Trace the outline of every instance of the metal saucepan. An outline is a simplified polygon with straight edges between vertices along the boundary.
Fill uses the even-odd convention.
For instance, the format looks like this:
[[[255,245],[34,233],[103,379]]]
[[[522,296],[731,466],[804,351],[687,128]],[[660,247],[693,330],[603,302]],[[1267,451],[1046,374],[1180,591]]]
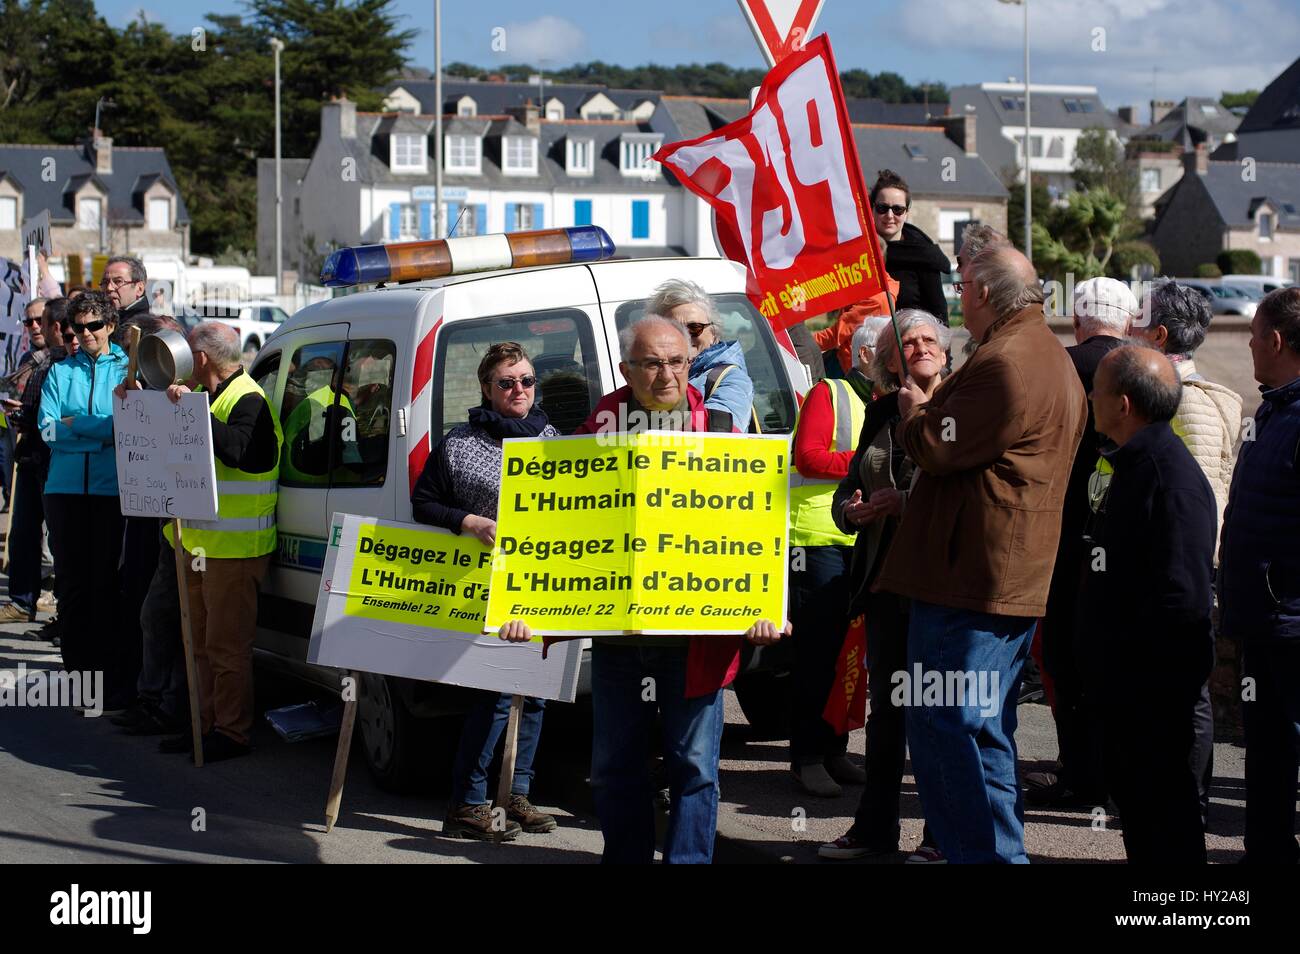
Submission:
[[[147,336],[140,341],[139,371],[148,389],[163,390],[173,384],[182,383],[190,379],[193,372],[193,356],[185,336],[173,330],[164,329]]]

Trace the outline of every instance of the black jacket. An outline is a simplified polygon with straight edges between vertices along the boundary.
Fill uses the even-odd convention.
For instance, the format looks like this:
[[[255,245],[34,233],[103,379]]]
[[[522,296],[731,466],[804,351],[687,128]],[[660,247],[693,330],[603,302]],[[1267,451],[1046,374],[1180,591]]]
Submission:
[[[1213,666],[1213,645],[1210,622],[1217,514],[1215,497],[1201,469],[1167,422],[1148,425],[1123,446],[1105,454],[1115,470],[1100,511],[1089,522],[1084,589],[1080,601],[1080,619],[1089,644],[1105,663],[1104,689],[1123,694],[1124,687],[1158,681],[1199,690]]]
[[[899,238],[886,245],[886,270],[900,285],[896,308],[917,308],[926,311],[948,324],[948,305],[943,293],[941,275],[951,273],[951,263],[941,249],[919,228],[910,224],[905,224]]]

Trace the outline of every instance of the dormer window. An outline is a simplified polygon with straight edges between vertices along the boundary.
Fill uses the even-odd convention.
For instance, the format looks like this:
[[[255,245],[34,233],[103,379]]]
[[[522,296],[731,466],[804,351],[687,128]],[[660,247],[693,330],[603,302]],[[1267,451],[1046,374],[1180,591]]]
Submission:
[[[657,178],[659,174],[659,166],[650,158],[660,145],[662,137],[656,134],[626,134],[621,138],[620,159],[620,170],[624,176],[643,176],[647,178]]]
[[[545,106],[545,119],[552,121],[562,121],[565,117],[565,112],[563,103],[557,98],[553,98],[548,100]]]
[[[422,173],[427,172],[426,153],[426,140],[424,136],[416,134],[393,134],[391,138],[391,156],[390,167],[393,172]]]
[[[463,117],[473,117],[477,115],[477,105],[475,100],[469,96],[463,96],[457,102],[457,115]]]
[[[582,139],[566,138],[566,172],[570,175],[592,175],[594,170],[594,145],[592,139]]]
[[[1274,214],[1261,212],[1258,216],[1258,233],[1260,239],[1272,239],[1274,227]]]
[[[19,227],[18,221],[17,198],[12,196],[0,196],[0,231],[15,230]]]
[[[77,204],[77,227],[84,230],[99,231],[101,223],[102,207],[102,201],[99,197],[79,198]]]
[[[148,226],[149,230],[162,231],[170,229],[171,223],[170,199],[155,197],[148,199],[147,208]]]
[[[502,138],[503,173],[515,175],[537,175],[537,139],[529,136],[507,136]]]
[[[447,135],[446,141],[445,171],[477,175],[481,170],[481,137],[469,135]]]

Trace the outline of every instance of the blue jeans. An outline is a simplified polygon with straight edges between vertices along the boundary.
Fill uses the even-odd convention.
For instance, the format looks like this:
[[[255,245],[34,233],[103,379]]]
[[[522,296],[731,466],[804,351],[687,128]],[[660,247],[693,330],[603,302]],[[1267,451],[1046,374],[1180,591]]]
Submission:
[[[907,698],[907,736],[924,815],[941,851],[953,863],[1028,863],[1023,841],[1023,808],[1016,770],[1016,704],[1035,619],[982,613],[913,601],[911,611],[907,652],[909,676],[914,676],[918,663],[923,674],[940,673],[948,684],[955,684],[954,672],[974,674],[988,692],[984,704],[979,700],[946,693],[939,704],[915,704],[916,697]]]
[[[724,716],[722,689],[689,700],[685,694],[688,649],[683,647],[613,646],[597,642],[591,650],[593,725],[591,785],[604,841],[603,863],[651,864],[655,846],[654,792],[649,773],[649,737],[657,709],[662,729],[663,751],[669,783],[671,812],[663,848],[664,863],[711,863],[719,797],[718,768]]]
[[[467,715],[462,731],[455,761],[451,797],[452,806],[486,804],[488,771],[497,745],[507,725],[512,695],[481,692]],[[515,769],[511,787],[511,794],[528,795],[534,774],[533,763],[541,732],[545,700],[525,696],[520,716]]]

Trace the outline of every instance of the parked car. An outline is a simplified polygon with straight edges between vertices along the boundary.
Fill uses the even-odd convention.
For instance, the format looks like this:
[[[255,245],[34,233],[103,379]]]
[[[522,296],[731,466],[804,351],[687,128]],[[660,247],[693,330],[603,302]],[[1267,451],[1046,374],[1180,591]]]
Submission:
[[[1241,288],[1257,300],[1278,288],[1290,287],[1296,284],[1292,281],[1271,276],[1231,274],[1223,276],[1219,281],[1223,284]]]
[[[284,423],[308,392],[307,377],[322,366],[342,369],[342,383],[354,408],[361,459],[335,469],[322,483],[303,485],[281,473],[277,513],[279,545],[260,595],[256,650],[259,661],[337,691],[340,672],[308,665],[306,658],[332,514],[343,512],[411,522],[410,491],[431,448],[480,401],[475,370],[487,345],[504,340],[520,341],[531,356],[538,376],[542,407],[561,434],[572,434],[604,394],[625,383],[618,370],[618,331],[640,315],[654,288],[668,278],[692,279],[714,295],[723,318],[724,338],[740,341],[754,385],[757,415],[765,433],[791,434],[808,381],[786,332],[775,333],[746,297],[744,269],[723,259],[673,258],[624,261],[594,261],[484,272],[408,282],[310,304],[274,330],[249,369]],[[465,694],[448,686],[365,673],[358,693],[360,732],[369,769],[381,785],[398,791],[413,785],[426,761],[429,718],[459,709]],[[774,664],[786,650],[779,643],[774,652],[749,650],[735,691],[752,724],[774,728],[782,721],[788,682]],[[578,692],[590,691],[585,659]]]
[[[246,355],[256,354],[265,342],[289,317],[288,313],[273,301],[265,300],[255,300],[239,302],[219,299],[199,302],[192,310],[198,312],[198,320],[213,319],[229,324],[238,332]]]
[[[1193,288],[1210,300],[1213,315],[1230,315],[1253,317],[1258,302],[1249,297],[1247,293],[1233,287],[1219,284],[1219,280],[1177,278],[1178,284]]]

